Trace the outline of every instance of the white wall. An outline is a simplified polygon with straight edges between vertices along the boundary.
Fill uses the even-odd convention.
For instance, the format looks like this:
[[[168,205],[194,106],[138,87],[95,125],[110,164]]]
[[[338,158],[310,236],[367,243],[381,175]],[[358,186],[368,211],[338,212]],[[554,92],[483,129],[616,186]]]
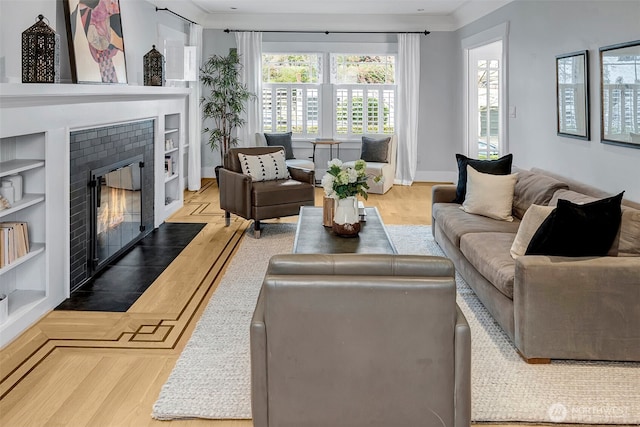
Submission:
[[[420,99],[418,137],[418,159],[416,181],[453,182],[457,179],[457,165],[455,159],[455,153],[461,152],[462,126],[462,117],[457,110],[461,96],[461,83],[462,75],[455,52],[461,48],[454,32],[433,32],[425,37],[421,37],[421,62]]]
[[[433,32],[427,36],[421,36],[421,50],[420,115],[417,180],[428,181],[453,181],[456,177],[455,153],[461,150],[458,146],[461,134],[455,100],[460,97],[458,83],[461,73],[456,62],[455,49],[460,47],[454,32]],[[294,42],[308,46],[335,43],[349,44],[362,46],[367,43],[396,44],[397,40],[395,34],[315,34],[263,33],[263,42],[271,44]],[[204,30],[203,61],[213,54],[227,55],[229,49],[236,46],[234,33],[227,34],[220,30]],[[202,137],[202,177],[213,177],[213,167],[220,163],[218,152],[212,152],[206,142],[206,135]],[[347,143],[341,145],[341,158],[349,160],[359,153],[359,144]],[[303,158],[310,154],[310,148],[305,151],[303,143],[295,144],[297,157]],[[321,170],[321,162],[326,160],[319,152],[317,164]],[[309,46],[308,50],[318,50]]]
[[[64,8],[62,0],[0,0],[0,83],[21,83],[21,33],[36,22],[38,14],[43,14],[49,21],[49,25],[60,35],[61,47],[61,83],[71,83],[71,72],[67,42],[67,32]],[[123,29],[128,85],[143,85],[143,56],[157,43],[158,37],[157,25],[160,24],[187,33],[188,29],[183,20],[165,12],[156,12],[154,6],[144,0],[120,0],[121,16]]]
[[[625,190],[625,198],[638,202],[640,198],[640,149],[604,144],[600,142],[599,67],[598,49],[603,46],[640,39],[640,1],[540,1],[518,0],[457,31],[459,40],[506,21],[510,21],[510,33],[508,41],[509,105],[517,107],[517,118],[509,118],[509,146],[517,165],[525,168],[539,167],[570,177],[613,193]],[[558,136],[556,132],[555,55],[589,49],[591,142]],[[459,58],[460,68],[463,61]]]

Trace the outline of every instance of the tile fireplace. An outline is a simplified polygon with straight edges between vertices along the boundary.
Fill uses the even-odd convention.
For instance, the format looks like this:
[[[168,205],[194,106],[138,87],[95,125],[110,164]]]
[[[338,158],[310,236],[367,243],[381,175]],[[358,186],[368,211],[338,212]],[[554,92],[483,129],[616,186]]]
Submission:
[[[71,166],[70,171],[70,245],[71,253],[70,264],[71,278],[70,286],[71,292],[84,284],[110,261],[122,254],[153,229],[154,207],[154,120],[139,121],[71,132],[70,137]]]

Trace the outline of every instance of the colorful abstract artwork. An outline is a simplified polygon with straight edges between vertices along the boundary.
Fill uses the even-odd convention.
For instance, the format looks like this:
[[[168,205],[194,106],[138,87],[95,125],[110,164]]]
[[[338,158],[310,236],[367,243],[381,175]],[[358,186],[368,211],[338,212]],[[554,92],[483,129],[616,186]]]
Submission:
[[[70,54],[73,78],[75,83],[127,83],[125,53],[119,0],[65,0]]]

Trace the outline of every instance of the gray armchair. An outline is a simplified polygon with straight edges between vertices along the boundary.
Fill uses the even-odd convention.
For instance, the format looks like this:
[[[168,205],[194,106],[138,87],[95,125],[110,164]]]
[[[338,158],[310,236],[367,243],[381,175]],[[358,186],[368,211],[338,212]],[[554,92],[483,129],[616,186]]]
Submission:
[[[338,255],[293,254],[273,256],[266,274],[251,324],[252,410],[254,427],[297,426],[351,426],[443,426],[468,427],[470,423],[470,366],[471,350],[469,325],[454,301],[456,296],[453,263],[446,258],[422,256],[342,254]]]
[[[224,167],[219,170],[220,208],[225,211],[226,224],[229,225],[231,212],[244,218],[254,220],[254,234],[255,238],[260,238],[260,221],[266,219],[298,215],[301,206],[313,206],[315,201],[315,178],[314,171],[298,168],[288,167],[291,178],[257,182],[252,181],[251,177],[243,174],[238,154],[259,155],[276,152],[285,149],[278,146],[272,147],[258,147],[230,148],[224,160]]]

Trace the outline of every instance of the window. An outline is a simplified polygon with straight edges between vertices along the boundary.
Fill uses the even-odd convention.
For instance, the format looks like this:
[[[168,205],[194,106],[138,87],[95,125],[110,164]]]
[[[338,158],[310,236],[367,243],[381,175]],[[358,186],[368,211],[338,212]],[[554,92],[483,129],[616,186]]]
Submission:
[[[319,128],[320,83],[322,79],[322,54],[304,54],[292,53],[290,54],[263,54],[262,60],[263,80],[263,132],[286,132],[290,131],[298,135],[313,136],[318,136]]]
[[[395,55],[372,55],[305,53],[263,54],[262,62],[263,72],[263,132],[292,132],[298,137],[317,137],[330,134],[348,138],[375,133],[395,133]],[[331,110],[333,117],[328,123],[323,123],[323,110],[327,116]],[[323,73],[326,58],[330,58],[329,72]],[[322,104],[325,97],[327,105]]]
[[[508,63],[508,53],[507,44],[510,25],[506,22],[463,39],[462,44],[464,63],[464,125],[465,154],[471,157],[483,159],[494,159],[508,152],[507,109],[506,96],[507,92],[507,74],[504,65]],[[515,108],[509,112],[515,117]]]
[[[468,75],[469,79],[468,88],[468,152],[470,156],[482,159],[495,159],[499,157],[502,145],[501,136],[501,115],[502,111],[501,100],[501,72],[500,67],[502,47],[501,42],[496,42],[470,50],[468,60]]]
[[[377,55],[373,56],[334,54],[331,57],[331,80],[334,85],[335,117],[335,133],[342,136],[351,137],[374,133],[394,133],[395,123],[395,56],[390,55],[384,56]]]

